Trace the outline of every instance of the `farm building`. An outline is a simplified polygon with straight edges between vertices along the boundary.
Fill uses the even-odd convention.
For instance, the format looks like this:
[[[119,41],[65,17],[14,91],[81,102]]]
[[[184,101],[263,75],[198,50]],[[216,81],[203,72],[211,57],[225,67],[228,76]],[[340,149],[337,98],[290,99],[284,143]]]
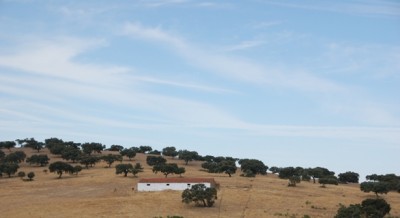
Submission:
[[[190,187],[197,184],[203,184],[207,187],[215,187],[217,183],[215,181],[213,178],[143,178],[145,179],[140,179],[137,185],[137,190],[140,191],[152,191],[175,190],[184,190],[188,188],[192,188]]]

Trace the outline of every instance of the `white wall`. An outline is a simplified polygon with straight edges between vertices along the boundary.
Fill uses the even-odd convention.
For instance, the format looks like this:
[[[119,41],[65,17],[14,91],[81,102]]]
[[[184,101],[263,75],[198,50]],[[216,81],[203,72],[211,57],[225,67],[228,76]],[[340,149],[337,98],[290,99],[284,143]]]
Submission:
[[[211,187],[211,184],[209,183],[138,183],[137,188],[138,191],[154,191],[173,190],[184,190],[188,188],[192,188],[190,187],[197,184],[203,184],[207,187]]]

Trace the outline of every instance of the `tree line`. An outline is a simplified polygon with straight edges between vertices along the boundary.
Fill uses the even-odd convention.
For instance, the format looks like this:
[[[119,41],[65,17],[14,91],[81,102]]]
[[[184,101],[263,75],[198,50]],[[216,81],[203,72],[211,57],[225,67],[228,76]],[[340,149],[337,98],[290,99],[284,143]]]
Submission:
[[[151,166],[154,174],[161,173],[166,177],[173,174],[181,176],[186,172],[185,167],[180,167],[175,163],[168,163],[166,157],[182,160],[185,166],[192,161],[202,161],[201,168],[208,173],[225,173],[230,177],[237,172],[239,165],[241,172],[240,176],[251,177],[258,175],[266,175],[268,171],[273,174],[277,174],[279,178],[288,180],[288,186],[294,187],[302,181],[318,183],[324,188],[328,184],[336,184],[359,183],[359,174],[351,171],[344,172],[335,176],[335,172],[323,167],[306,168],[300,167],[269,167],[260,160],[247,158],[243,159],[228,157],[207,155],[203,156],[194,151],[185,150],[178,150],[172,146],[165,147],[161,151],[153,150],[151,146],[144,145],[137,147],[126,148],[120,145],[112,145],[107,150],[105,145],[94,142],[78,143],[55,138],[50,138],[41,143],[33,138],[26,138],[13,141],[0,141],[0,178],[5,174],[9,177],[13,176],[19,169],[19,164],[23,162],[40,167],[48,166],[50,158],[45,154],[40,154],[42,148],[47,148],[51,154],[56,155],[67,161],[73,162],[72,164],[62,161],[51,163],[48,168],[52,172],[56,173],[60,179],[64,173],[77,174],[84,168],[94,167],[99,161],[105,161],[110,168],[114,162],[122,162],[115,166],[115,174],[123,174],[125,178],[129,172],[135,177],[145,168],[140,164],[122,163],[124,156],[131,160],[139,153],[147,154],[146,161],[147,165]],[[365,217],[380,217],[379,214],[386,214],[390,211],[390,207],[384,200],[379,198],[379,194],[385,194],[391,191],[396,191],[400,193],[400,176],[393,174],[380,175],[374,174],[366,176],[367,181],[360,184],[360,191],[375,193],[377,200],[367,199],[360,204],[347,206],[341,205],[336,217],[345,217],[349,214],[359,214]],[[193,186],[191,190],[187,189],[182,195],[183,202],[187,203],[194,201],[196,205],[211,206],[216,198],[216,191],[205,187]],[[39,153],[28,156],[22,151],[10,152],[17,144],[21,147],[34,149]],[[104,150],[119,152],[117,154],[101,155]],[[30,181],[36,176],[31,171],[27,175]],[[204,192],[203,198],[199,199],[196,193]],[[22,178],[26,175],[22,170],[17,175]],[[1,148],[10,151],[7,155]]]

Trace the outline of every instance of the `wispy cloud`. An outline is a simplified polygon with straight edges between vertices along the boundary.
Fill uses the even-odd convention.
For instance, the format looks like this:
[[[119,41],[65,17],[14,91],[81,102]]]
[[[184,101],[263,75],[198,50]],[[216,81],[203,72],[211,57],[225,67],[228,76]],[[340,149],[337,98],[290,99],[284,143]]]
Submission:
[[[265,3],[284,7],[288,7],[300,9],[322,11],[338,13],[342,13],[356,15],[379,16],[400,17],[400,3],[393,1],[380,1],[370,0],[348,1],[341,2],[335,1],[303,1],[300,3],[296,1],[291,0],[279,1],[272,0],[262,1]]]
[[[175,51],[191,63],[215,73],[222,75],[227,78],[263,85],[281,86],[298,89],[313,91],[313,90],[324,91],[340,90],[344,88],[331,81],[316,77],[306,72],[295,72],[287,73],[274,66],[264,66],[243,58],[222,54],[215,53],[195,46],[179,36],[174,35],[167,32],[158,27],[146,27],[138,23],[126,23],[123,28],[123,34],[133,37],[164,44],[171,47]],[[310,83],[319,84],[311,87]]]
[[[146,1],[142,1],[142,5],[143,4],[148,7],[158,7],[172,5],[177,5],[184,4],[189,2],[189,0],[148,0],[150,1],[144,0]]]
[[[262,40],[247,40],[249,41],[244,41],[236,45],[231,46],[225,49],[225,51],[232,51],[243,50],[251,48],[260,46],[264,44],[266,42]]]
[[[258,29],[262,29],[271,27],[280,25],[284,22],[280,21],[265,21],[263,22],[259,22],[255,24],[252,25],[252,27]]]

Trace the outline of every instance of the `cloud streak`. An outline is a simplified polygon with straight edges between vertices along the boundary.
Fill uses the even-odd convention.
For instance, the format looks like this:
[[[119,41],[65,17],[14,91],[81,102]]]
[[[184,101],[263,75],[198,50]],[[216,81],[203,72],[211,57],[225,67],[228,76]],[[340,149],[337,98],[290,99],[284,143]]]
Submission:
[[[299,2],[289,0],[283,1],[267,0],[269,1],[262,1],[265,3],[278,6],[309,10],[319,11],[323,11],[337,13],[342,13],[354,15],[371,16],[400,17],[400,5],[398,2],[390,1],[382,1],[368,0],[354,1],[340,2],[336,1],[332,2],[311,1],[298,3]]]
[[[306,91],[339,91],[344,88],[331,81],[316,77],[306,72],[295,72],[287,73],[275,67],[265,67],[249,60],[237,57],[214,53],[195,46],[187,42],[182,38],[166,32],[159,27],[153,28],[144,26],[139,23],[126,23],[123,28],[122,33],[131,37],[138,38],[164,44],[170,47],[188,61],[193,64],[209,71],[217,73],[227,78],[239,81],[243,81],[260,85],[268,85],[298,89]],[[310,86],[311,82],[315,86]],[[243,48],[243,45],[239,46]]]

